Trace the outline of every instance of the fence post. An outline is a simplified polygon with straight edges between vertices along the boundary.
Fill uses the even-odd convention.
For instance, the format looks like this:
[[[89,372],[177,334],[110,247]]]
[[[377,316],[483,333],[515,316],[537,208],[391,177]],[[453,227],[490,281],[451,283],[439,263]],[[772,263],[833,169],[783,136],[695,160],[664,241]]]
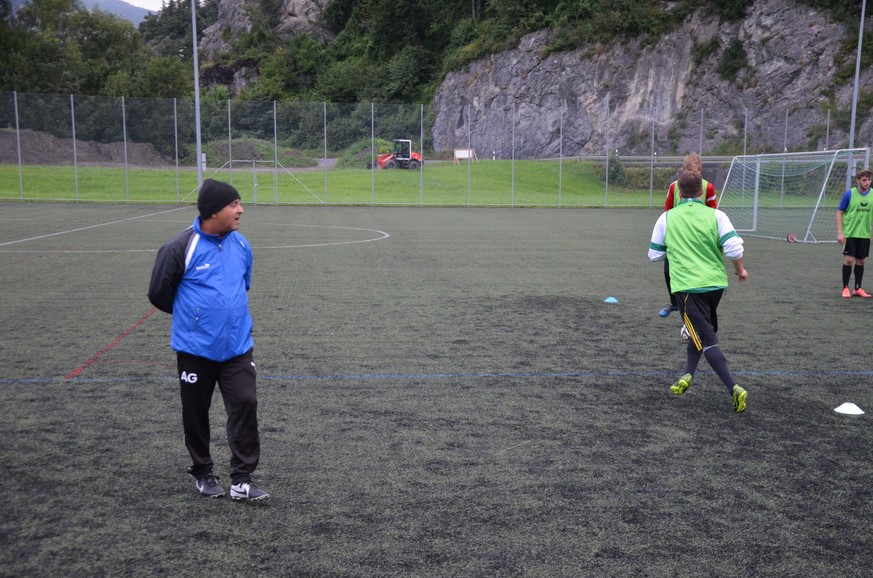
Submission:
[[[785,113],[784,133],[783,144],[783,153],[782,170],[780,186],[780,208],[784,208],[784,197],[785,175],[787,155],[787,143],[788,121],[789,110],[786,106]]]
[[[651,141],[650,146],[650,192],[649,209],[653,208],[653,177],[655,162],[655,156],[656,154],[654,144],[654,116],[653,114],[651,119],[650,138]]]
[[[231,104],[230,98],[228,98],[226,103],[227,111],[228,144],[228,165],[229,177],[228,181],[232,184],[233,180],[233,170],[232,147],[232,127]]]
[[[511,112],[511,129],[512,134],[511,157],[511,206],[515,207],[515,170],[516,144],[516,107],[515,100],[513,100]]]
[[[328,178],[327,171],[327,128],[328,124],[327,117],[327,106],[326,101],[323,101],[323,147],[324,169],[324,194],[325,204],[329,204]]]
[[[122,122],[123,138],[124,169],[125,175],[125,198],[127,203],[130,203],[129,192],[129,178],[128,155],[127,146],[126,123],[125,96],[121,96],[121,101]]]
[[[468,150],[472,151],[472,117],[471,106],[468,102],[467,107],[467,119],[468,141]],[[467,194],[467,207],[471,207],[471,172],[472,154],[469,154],[467,159],[468,163],[468,176],[467,182],[468,187]]]
[[[829,150],[829,142],[830,120],[831,112],[830,108],[828,108],[827,113],[826,136],[825,150]]]
[[[75,119],[74,97],[71,93],[70,98],[71,120],[71,130],[73,154],[74,172],[75,194],[77,204],[79,200],[78,167],[77,160],[77,147],[76,142]]]
[[[278,204],[278,168],[279,164],[278,157],[278,140],[277,117],[277,102],[273,99],[273,121],[274,143],[274,168],[273,172],[274,192],[273,204]]]
[[[173,114],[174,128],[174,145],[175,167],[176,195],[176,202],[179,202],[180,189],[179,182],[179,152],[178,129],[178,121],[177,100],[174,96],[173,101],[174,116]],[[196,159],[199,167],[199,158]]]
[[[257,206],[257,191],[258,185],[256,165],[256,160],[252,159],[251,163],[252,169],[252,185],[253,197],[252,204]]]
[[[19,191],[20,201],[23,201],[23,173],[22,158],[20,140],[20,132],[19,119],[17,95],[17,91],[13,91],[13,97],[14,111],[16,131],[15,130],[16,138],[16,142],[18,165],[19,187]]]

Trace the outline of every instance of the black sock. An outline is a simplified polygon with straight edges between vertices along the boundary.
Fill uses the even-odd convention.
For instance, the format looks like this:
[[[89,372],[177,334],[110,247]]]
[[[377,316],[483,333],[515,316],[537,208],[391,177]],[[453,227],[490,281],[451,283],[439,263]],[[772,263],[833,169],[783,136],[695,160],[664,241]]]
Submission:
[[[723,354],[717,344],[704,349],[704,355],[707,361],[712,368],[728,389],[728,393],[732,393],[732,389],[735,384],[734,378],[728,367],[727,359]]]
[[[862,265],[855,264],[854,269],[855,285],[855,289],[858,289],[862,287],[862,283],[864,268],[864,266]]]
[[[842,273],[843,285],[845,288],[849,286],[852,270],[852,266],[843,264]]]
[[[687,348],[686,365],[685,372],[693,376],[695,373],[703,352],[698,350],[692,341],[688,341]]]
[[[676,306],[676,301],[675,294],[671,290],[671,283],[668,262],[665,257],[664,264],[664,276],[666,284],[667,289],[670,296],[670,306]]]

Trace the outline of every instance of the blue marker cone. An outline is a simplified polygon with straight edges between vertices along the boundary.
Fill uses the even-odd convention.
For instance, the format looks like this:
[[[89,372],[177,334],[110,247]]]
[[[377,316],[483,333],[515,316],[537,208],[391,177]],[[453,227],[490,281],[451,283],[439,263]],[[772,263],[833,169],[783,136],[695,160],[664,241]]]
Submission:
[[[619,302],[615,297],[609,296],[611,297],[607,297],[604,301],[606,303],[617,303]]]

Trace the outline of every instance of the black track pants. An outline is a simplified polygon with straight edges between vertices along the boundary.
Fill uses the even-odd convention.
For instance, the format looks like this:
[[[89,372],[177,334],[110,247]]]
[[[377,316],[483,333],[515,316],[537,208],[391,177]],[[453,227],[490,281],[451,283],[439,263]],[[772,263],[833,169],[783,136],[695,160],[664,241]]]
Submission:
[[[213,463],[210,453],[210,433],[209,412],[216,382],[222,395],[227,416],[227,437],[231,455],[231,479],[233,483],[249,480],[259,462],[260,446],[257,417],[256,372],[252,350],[242,355],[223,362],[217,362],[201,357],[179,352],[176,357],[180,381],[183,423],[185,443],[193,462],[189,472],[196,477],[212,471]]]

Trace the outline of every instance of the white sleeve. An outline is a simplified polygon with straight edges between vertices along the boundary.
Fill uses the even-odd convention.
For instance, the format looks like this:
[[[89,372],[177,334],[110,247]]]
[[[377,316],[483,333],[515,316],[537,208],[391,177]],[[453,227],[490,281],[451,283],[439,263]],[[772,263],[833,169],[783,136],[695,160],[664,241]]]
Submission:
[[[743,257],[744,253],[743,240],[735,230],[728,216],[720,210],[716,209],[719,239],[723,249],[724,255],[733,260]]]
[[[666,255],[665,235],[666,227],[666,218],[667,212],[665,211],[660,216],[654,227],[651,238],[648,253],[648,259],[652,262],[662,261]]]

